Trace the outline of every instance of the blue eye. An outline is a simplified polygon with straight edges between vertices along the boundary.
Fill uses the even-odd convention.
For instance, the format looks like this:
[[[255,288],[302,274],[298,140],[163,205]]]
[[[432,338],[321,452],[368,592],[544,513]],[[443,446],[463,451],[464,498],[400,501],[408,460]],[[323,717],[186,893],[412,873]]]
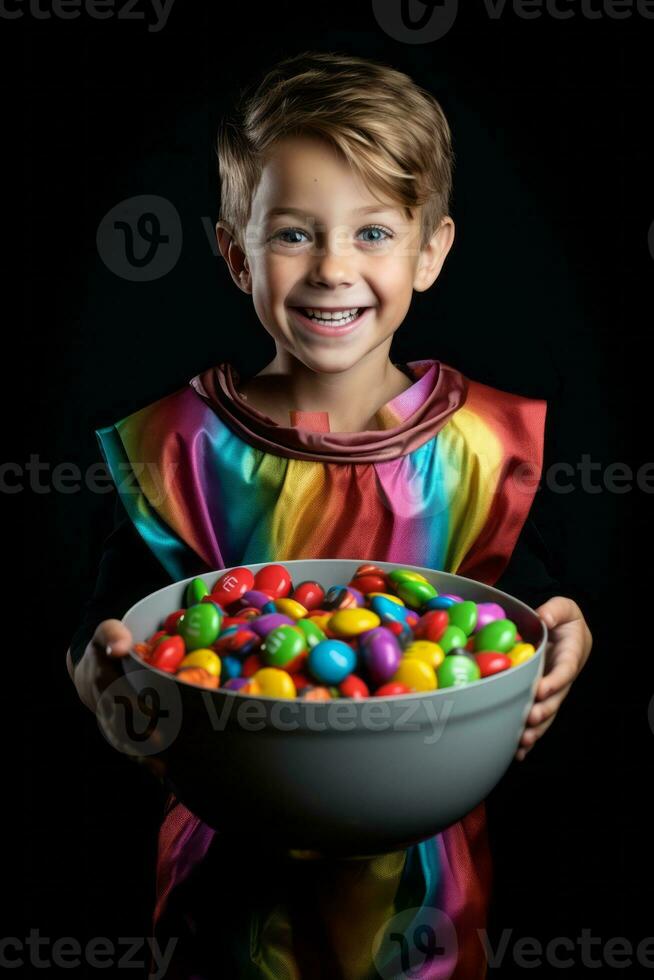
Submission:
[[[392,233],[387,229],[381,226],[375,225],[371,225],[361,230],[360,234],[364,234],[370,232],[381,232],[386,237],[369,240],[366,243],[375,246],[381,244],[390,238],[394,237]],[[282,237],[290,235],[303,236],[307,237],[307,233],[300,229],[296,228],[287,228],[279,231],[273,235],[273,240],[280,240],[292,245],[303,244],[299,240],[291,241]]]
[[[362,230],[364,233],[374,231],[381,232],[387,237],[383,238],[378,238],[367,243],[373,245],[380,244],[387,240],[393,237],[392,233],[386,229],[380,226],[372,225]]]
[[[294,234],[297,235],[305,235],[307,234],[299,229],[292,228],[288,228],[290,229],[285,229],[275,234],[274,238],[281,238],[282,235]],[[289,242],[289,244],[299,244],[297,241],[295,242]]]

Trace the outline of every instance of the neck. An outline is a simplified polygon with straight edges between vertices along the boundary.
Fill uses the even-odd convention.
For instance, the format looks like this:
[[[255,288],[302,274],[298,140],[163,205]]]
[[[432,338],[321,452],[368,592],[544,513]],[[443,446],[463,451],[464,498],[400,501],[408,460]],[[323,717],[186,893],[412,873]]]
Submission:
[[[289,411],[328,412],[331,432],[353,432],[376,428],[373,417],[379,408],[412,385],[411,380],[392,364],[388,356],[388,345],[382,345],[345,371],[326,373],[315,372],[284,350],[278,350],[276,357],[256,376],[264,385],[278,416],[288,425]]]

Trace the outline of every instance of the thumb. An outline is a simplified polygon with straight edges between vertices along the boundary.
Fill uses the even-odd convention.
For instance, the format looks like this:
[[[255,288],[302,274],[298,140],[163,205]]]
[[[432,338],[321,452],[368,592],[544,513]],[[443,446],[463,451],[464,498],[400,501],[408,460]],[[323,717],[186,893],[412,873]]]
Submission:
[[[94,646],[109,656],[120,657],[126,656],[129,652],[133,642],[132,634],[122,622],[116,619],[109,619],[102,622],[96,630],[93,640]]]

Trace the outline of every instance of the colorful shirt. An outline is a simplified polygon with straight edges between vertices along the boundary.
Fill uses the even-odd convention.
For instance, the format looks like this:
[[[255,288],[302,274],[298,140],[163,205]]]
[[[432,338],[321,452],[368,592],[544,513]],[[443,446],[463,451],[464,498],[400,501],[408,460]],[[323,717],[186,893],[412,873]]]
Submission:
[[[132,524],[171,580],[248,562],[334,557],[417,565],[459,573],[493,585],[504,573],[526,521],[541,474],[546,403],[488,387],[433,359],[408,363],[413,385],[377,410],[374,431],[332,434],[323,419],[297,411],[286,428],[251,407],[238,392],[238,374],[228,363],[206,370],[183,388],[97,432],[104,455]],[[154,932],[161,942],[179,936],[169,977],[247,977],[277,980],[392,977],[401,972],[397,950],[376,972],[372,944],[396,914],[410,909],[421,922],[434,908],[448,916],[456,931],[456,948],[426,956],[424,964],[411,975],[427,980],[475,980],[486,975],[485,953],[477,931],[484,928],[491,886],[491,867],[484,803],[442,833],[402,851],[356,862],[322,862],[272,858],[254,842],[251,853],[233,853],[228,840],[195,817],[171,793],[160,833]]]

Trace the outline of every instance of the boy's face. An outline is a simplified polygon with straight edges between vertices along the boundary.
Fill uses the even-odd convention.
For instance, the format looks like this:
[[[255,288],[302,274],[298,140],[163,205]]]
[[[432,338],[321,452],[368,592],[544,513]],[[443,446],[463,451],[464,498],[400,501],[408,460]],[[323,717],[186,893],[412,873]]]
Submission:
[[[380,203],[329,143],[314,136],[297,136],[277,142],[269,155],[253,199],[251,215],[245,234],[245,254],[229,236],[221,240],[221,251],[237,284],[252,296],[257,315],[277,345],[304,363],[311,370],[324,373],[345,371],[383,344],[387,355],[393,335],[405,318],[414,290],[426,290],[437,277],[453,240],[453,222],[446,217],[427,247],[420,252],[420,208],[409,221],[401,205],[391,201]],[[368,307],[355,328],[343,336],[314,334],[298,313],[297,307],[323,309]]]

